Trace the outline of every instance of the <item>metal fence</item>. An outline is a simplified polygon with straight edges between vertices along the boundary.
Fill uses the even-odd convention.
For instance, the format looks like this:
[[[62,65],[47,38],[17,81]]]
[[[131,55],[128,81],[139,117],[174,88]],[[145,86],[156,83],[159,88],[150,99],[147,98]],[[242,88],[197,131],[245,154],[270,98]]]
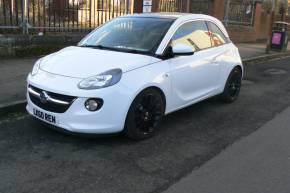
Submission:
[[[182,0],[159,0],[159,4],[157,10],[159,12],[181,12],[182,4]]]
[[[16,0],[14,1],[0,0],[0,24],[2,28],[17,27],[15,26],[21,25],[19,24],[23,21],[21,20],[23,13],[22,15],[22,10],[23,4],[22,6],[22,1],[18,1]]]
[[[0,0],[0,30],[3,32],[15,29],[16,31],[22,29],[27,32],[39,31],[62,32],[87,31],[117,16],[128,14],[133,12],[133,0]]]
[[[191,0],[191,10],[189,10],[193,13],[196,13],[209,14],[212,2],[211,0]]]
[[[211,4],[212,0],[159,0],[159,3],[157,9],[155,9],[156,11],[161,12],[182,12],[201,13],[208,14]]]
[[[256,1],[254,0],[250,0],[246,1],[242,0],[229,0],[225,1],[225,15],[224,22],[226,26],[230,24],[235,25],[249,25],[249,26],[253,25],[254,15],[255,11],[255,7]]]

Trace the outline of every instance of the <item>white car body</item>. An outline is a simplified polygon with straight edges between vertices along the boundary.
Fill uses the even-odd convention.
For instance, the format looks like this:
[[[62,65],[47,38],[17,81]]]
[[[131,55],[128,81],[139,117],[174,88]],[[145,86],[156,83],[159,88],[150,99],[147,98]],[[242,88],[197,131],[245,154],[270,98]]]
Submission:
[[[40,67],[37,74],[33,76],[29,74],[27,80],[27,84],[42,90],[63,95],[74,96],[76,97],[67,110],[63,113],[57,113],[42,109],[39,106],[32,102],[27,91],[27,110],[32,116],[36,110],[44,113],[42,119],[45,123],[50,119],[49,115],[54,116],[56,120],[53,125],[72,132],[83,133],[93,133],[104,134],[121,132],[124,127],[127,114],[131,104],[135,97],[143,90],[150,87],[158,88],[164,95],[166,101],[165,114],[170,113],[208,98],[219,94],[223,92],[228,77],[233,68],[237,66],[243,69],[242,62],[237,48],[233,43],[229,42],[225,44],[196,52],[192,55],[188,56],[180,56],[165,60],[157,57],[139,54],[87,48],[73,46],[65,48],[55,53],[49,55],[41,59]],[[212,22],[217,25],[227,38],[228,36],[226,30],[220,21],[210,16],[195,14],[168,14],[168,17],[175,17],[176,19],[167,32],[156,51],[156,55],[162,54],[175,31],[183,24],[190,21],[204,20]],[[79,82],[86,78],[96,75],[115,68],[120,68],[123,72],[121,80],[116,84],[112,86],[100,89],[85,90],[78,87]],[[95,97],[103,99],[104,103],[102,107],[98,111],[92,112],[87,110],[84,106],[85,101],[89,98],[95,98]],[[149,14],[152,17],[167,17],[167,14]],[[146,17],[147,14],[141,14],[140,17]]]

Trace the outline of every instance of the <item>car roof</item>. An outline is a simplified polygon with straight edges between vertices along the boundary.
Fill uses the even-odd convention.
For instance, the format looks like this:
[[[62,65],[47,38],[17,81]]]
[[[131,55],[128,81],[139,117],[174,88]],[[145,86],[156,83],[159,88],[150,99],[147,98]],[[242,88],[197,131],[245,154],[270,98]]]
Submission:
[[[201,14],[184,13],[174,12],[157,12],[153,13],[137,13],[128,15],[120,16],[123,17],[135,17],[154,18],[166,18],[178,21],[191,20],[200,19],[214,22],[222,31],[225,35],[226,37],[230,37],[229,36],[226,30],[221,21],[216,18],[209,15]]]
[[[131,15],[127,15],[124,17],[142,17],[159,18],[170,18],[175,19],[179,18],[183,16],[189,15],[193,15],[194,14],[186,13],[170,12],[160,12],[156,13],[136,13]]]

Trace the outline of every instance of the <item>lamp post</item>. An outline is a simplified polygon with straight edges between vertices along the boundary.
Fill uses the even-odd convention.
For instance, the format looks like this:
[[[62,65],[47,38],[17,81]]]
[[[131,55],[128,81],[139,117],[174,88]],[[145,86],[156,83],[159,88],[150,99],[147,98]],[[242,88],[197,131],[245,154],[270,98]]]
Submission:
[[[275,10],[276,4],[276,0],[272,0],[272,6],[270,18],[270,22],[269,31],[267,45],[266,49],[266,53],[269,54],[270,50],[271,39],[272,33],[272,29],[275,17]]]

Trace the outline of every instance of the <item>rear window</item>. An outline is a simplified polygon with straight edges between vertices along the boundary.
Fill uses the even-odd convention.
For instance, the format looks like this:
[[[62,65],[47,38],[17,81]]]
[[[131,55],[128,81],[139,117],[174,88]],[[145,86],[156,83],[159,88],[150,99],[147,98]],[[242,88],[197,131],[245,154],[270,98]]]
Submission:
[[[207,22],[211,36],[212,36],[212,44],[213,46],[217,46],[225,44],[229,42],[228,38],[227,38],[217,25],[211,22]]]

